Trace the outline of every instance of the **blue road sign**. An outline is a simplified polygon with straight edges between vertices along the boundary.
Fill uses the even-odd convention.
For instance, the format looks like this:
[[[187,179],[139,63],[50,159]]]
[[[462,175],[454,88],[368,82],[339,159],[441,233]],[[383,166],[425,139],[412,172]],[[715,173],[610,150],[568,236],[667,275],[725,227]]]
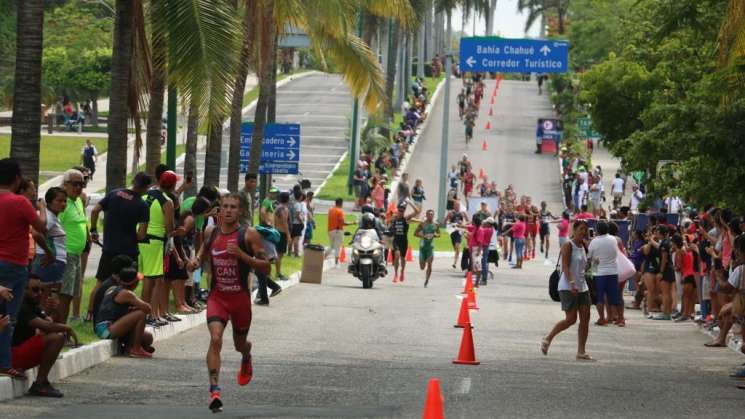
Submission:
[[[298,165],[300,158],[300,124],[266,124],[264,130],[264,137],[261,154],[259,174],[298,174]],[[245,173],[248,169],[248,165],[254,125],[253,123],[242,123],[241,130],[240,172]]]
[[[549,40],[517,39],[509,39],[494,37],[468,37],[461,38],[460,49],[460,71],[519,73],[563,73],[568,71],[568,57],[569,43],[565,41]]]

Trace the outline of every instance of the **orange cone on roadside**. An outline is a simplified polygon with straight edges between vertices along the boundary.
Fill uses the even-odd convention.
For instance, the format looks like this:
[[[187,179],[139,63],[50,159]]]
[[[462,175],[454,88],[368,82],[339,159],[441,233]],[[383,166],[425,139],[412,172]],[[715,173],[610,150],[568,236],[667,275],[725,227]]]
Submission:
[[[472,333],[472,329],[470,323],[467,323],[462,330],[464,330],[459,351],[457,358],[452,362],[455,364],[474,365],[478,365],[481,363],[475,359],[475,351]]]
[[[488,114],[489,116],[493,116],[493,107],[490,107],[489,113]]]
[[[486,151],[488,150],[488,146],[485,140],[482,140],[482,151]]]
[[[439,380],[436,377],[429,380],[423,415],[423,419],[444,419],[444,399],[441,393]]]
[[[463,295],[467,295],[473,289],[472,272],[468,270],[466,277],[466,279],[464,289],[462,293]]]
[[[471,288],[469,292],[466,295],[466,299],[468,303],[468,308],[474,310],[479,310],[476,300],[476,295],[473,288]]]
[[[484,179],[485,178],[485,174],[483,168],[481,168],[479,173],[479,177],[480,179]]]
[[[342,245],[341,250],[339,257],[339,262],[342,263],[346,263],[346,253],[345,246],[344,248]]]
[[[486,130],[490,130],[491,129],[491,125],[490,121],[488,121],[485,128]]]
[[[406,256],[406,262],[413,262],[413,254],[411,246],[410,245],[407,249]]]
[[[463,298],[461,304],[459,314],[456,323],[453,327],[459,328],[463,328],[467,324],[471,324],[470,318],[470,314],[468,310],[468,303],[467,298]]]

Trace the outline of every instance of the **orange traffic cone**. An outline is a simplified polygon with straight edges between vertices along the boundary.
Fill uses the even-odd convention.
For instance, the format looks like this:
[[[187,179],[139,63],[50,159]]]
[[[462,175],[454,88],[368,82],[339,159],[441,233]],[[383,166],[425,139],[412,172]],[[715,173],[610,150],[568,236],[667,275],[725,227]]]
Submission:
[[[466,295],[466,299],[468,302],[468,308],[474,310],[479,310],[476,300],[476,295],[473,288],[471,288],[469,292]]]
[[[488,150],[488,146],[485,140],[482,140],[482,151],[486,151]]]
[[[491,125],[490,121],[487,121],[486,127],[485,128],[486,130],[490,130],[491,129]]]
[[[467,273],[464,289],[462,293],[464,295],[466,295],[470,293],[473,289],[472,272],[469,270]]]
[[[479,174],[479,178],[481,179],[485,178],[485,174],[483,168],[481,168]]]
[[[489,116],[493,116],[493,107],[490,107],[489,113],[488,114]]]
[[[472,333],[472,329],[470,323],[464,325],[463,331],[464,330],[459,351],[458,356],[453,362],[455,364],[478,365],[481,363],[475,359],[475,352]]]
[[[439,381],[437,378],[433,378],[429,381],[423,415],[423,419],[444,419],[444,399],[441,394]]]
[[[471,324],[470,318],[470,314],[468,310],[468,303],[467,298],[463,298],[462,301],[461,306],[457,320],[457,321],[454,327],[459,328],[463,328],[467,324]]]
[[[406,262],[413,262],[413,254],[411,246],[410,245],[407,249],[406,256]]]
[[[345,246],[344,248],[342,245],[341,250],[339,257],[339,262],[342,263],[346,263],[346,253]]]

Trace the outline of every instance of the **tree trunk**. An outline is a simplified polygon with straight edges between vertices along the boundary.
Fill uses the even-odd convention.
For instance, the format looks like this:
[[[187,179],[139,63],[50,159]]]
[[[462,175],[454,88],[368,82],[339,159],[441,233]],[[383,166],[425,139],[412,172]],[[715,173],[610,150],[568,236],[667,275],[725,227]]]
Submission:
[[[494,35],[494,18],[497,4],[497,0],[489,0],[488,9],[485,14],[486,24],[486,36],[490,36]]]
[[[405,83],[405,69],[407,37],[407,34],[402,34],[398,44],[397,67],[397,78],[395,100],[395,104],[392,112],[400,112],[401,110],[404,98],[406,92],[404,87]]]
[[[566,14],[561,5],[559,5],[558,10],[558,31],[559,35],[563,35],[565,32],[565,14]]]
[[[129,172],[134,176],[138,171],[140,159],[140,154],[142,143],[142,123],[141,118],[137,117],[133,119],[135,134],[135,146],[133,152],[133,156]]]
[[[125,0],[117,0],[114,30],[113,35],[113,49],[111,69],[111,78],[110,111],[108,121],[108,152],[106,176],[106,187],[107,191],[125,186],[126,175],[128,101],[128,91],[130,84],[130,69],[131,63],[133,30],[132,26],[133,6],[131,1]]]
[[[98,108],[98,102],[97,104],[98,97],[96,96],[91,99],[92,104],[91,105],[91,123],[94,128],[98,128],[99,126],[98,113],[99,113]]]
[[[28,0],[18,2],[17,11],[16,60],[10,156],[21,162],[22,172],[24,176],[32,180],[38,186],[41,127],[41,78],[42,66],[44,2],[40,0]]]
[[[151,175],[154,175],[156,167],[161,163],[161,139],[164,97],[166,81],[166,46],[164,37],[154,37],[152,45],[152,69],[149,90],[149,109],[147,117],[146,132],[146,172]]]
[[[261,18],[261,24],[260,33],[257,37],[259,40],[259,63],[258,67],[259,87],[259,95],[255,112],[254,123],[254,127],[251,146],[249,154],[249,162],[248,173],[258,174],[261,158],[261,154],[263,143],[263,133],[267,118],[267,110],[272,92],[272,80],[276,78],[276,74],[272,75],[272,69],[277,67],[272,62],[272,60],[276,61],[276,52],[275,43],[277,30],[274,18],[274,1],[268,0],[265,5]]]
[[[187,197],[196,195],[198,188],[196,173],[197,163],[198,129],[199,121],[197,101],[192,99],[189,108],[188,115],[184,167],[184,178],[192,175],[192,186],[185,191],[185,195]]]
[[[221,154],[222,148],[223,119],[221,118],[217,121],[210,120],[208,123],[208,130],[207,147],[205,157],[205,162],[204,185],[209,185],[219,187],[220,183]]]
[[[426,34],[425,25],[423,22],[420,28],[418,37],[417,58],[418,65],[417,66],[417,77],[421,78],[425,77],[424,69],[425,55],[425,40]],[[430,96],[433,92],[429,92]]]
[[[386,72],[386,93],[385,114],[386,117],[389,122],[393,120],[393,96],[396,73],[396,65],[398,53],[399,26],[395,21],[392,25],[392,30],[388,32],[389,44],[388,58]]]
[[[240,168],[241,128],[242,118],[243,100],[247,76],[248,76],[253,38],[255,9],[249,6],[245,12],[243,30],[243,39],[240,62],[239,63],[235,82],[231,107],[230,128],[228,172],[228,181],[227,188],[232,191],[238,191],[239,187]]]

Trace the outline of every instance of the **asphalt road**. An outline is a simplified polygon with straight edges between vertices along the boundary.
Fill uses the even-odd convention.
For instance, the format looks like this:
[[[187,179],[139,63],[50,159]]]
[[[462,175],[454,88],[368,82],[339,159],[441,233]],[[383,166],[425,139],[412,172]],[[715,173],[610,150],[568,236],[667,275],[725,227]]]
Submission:
[[[483,169],[489,180],[494,181],[502,191],[511,183],[519,195],[531,195],[536,206],[541,200],[546,200],[554,214],[559,214],[561,210],[560,191],[556,158],[551,155],[535,155],[535,126],[537,118],[551,117],[552,111],[546,96],[539,96],[535,83],[503,80],[497,92],[494,105],[490,104],[491,96],[496,84],[495,80],[486,80],[485,97],[482,101],[472,141],[466,146],[464,126],[458,115],[457,96],[463,85],[459,79],[451,79],[451,84],[447,165],[448,169],[466,154],[471,161],[476,175]],[[427,199],[425,206],[436,209],[439,185],[435,180],[446,180],[446,173],[439,172],[444,100],[440,100],[434,107],[430,115],[431,120],[419,142],[407,169],[412,183],[417,178],[423,179]],[[482,141],[487,142],[487,151],[482,150]],[[489,108],[493,106],[493,116],[489,116]],[[491,130],[486,129],[487,122],[491,122]]]
[[[462,275],[450,268],[450,258],[437,260],[431,284],[426,290],[417,267],[410,265],[405,284],[392,284],[389,278],[380,279],[372,290],[363,290],[359,282],[340,269],[327,273],[322,285],[301,284],[277,297],[269,308],[256,307],[250,336],[254,344],[254,381],[243,389],[234,382],[240,358],[227,339],[223,349],[222,384],[226,418],[378,417],[406,418],[421,417],[428,379],[436,377],[441,380],[447,418],[619,417],[627,418],[734,418],[745,409],[745,392],[736,389],[727,377],[730,369],[744,362],[745,358],[727,349],[707,349],[702,346],[709,339],[693,325],[645,320],[639,312],[627,312],[627,328],[591,326],[588,351],[598,362],[576,362],[576,327],[556,337],[547,358],[538,351],[541,337],[563,316],[557,303],[550,302],[545,286],[551,269],[541,260],[527,262],[523,272],[502,266],[495,271],[496,279],[478,292],[479,312],[472,312],[478,366],[453,365],[463,331],[453,328],[459,306],[457,295],[462,289]],[[56,384],[67,395],[61,400],[23,398],[0,405],[0,417],[85,418],[202,418],[212,416],[207,409],[208,384],[204,359],[209,339],[204,326],[158,344],[155,360],[116,358]],[[493,156],[472,155],[503,183],[512,183],[519,189],[558,203],[558,188],[550,178],[556,163],[551,157],[532,155],[531,119],[545,110],[545,98],[537,97],[532,85],[503,82],[495,107],[503,132],[492,133]],[[431,156],[440,143],[425,137],[416,152]],[[539,110],[528,110],[533,102],[544,105]],[[435,119],[428,128],[437,132]]]
[[[594,363],[575,362],[576,328],[556,338],[547,358],[539,352],[540,337],[562,316],[557,304],[549,301],[544,287],[547,270],[541,262],[534,262],[522,273],[502,266],[496,273],[497,279],[478,293],[480,311],[472,313],[477,358],[482,362],[479,366],[452,365],[463,332],[453,327],[459,305],[456,295],[462,288],[462,278],[440,259],[431,286],[422,288],[423,276],[411,268],[405,284],[392,284],[389,279],[380,279],[373,290],[362,290],[359,283],[341,270],[332,271],[321,286],[301,284],[276,299],[270,308],[255,308],[251,337],[254,343],[254,380],[248,387],[239,388],[234,379],[240,357],[226,340],[222,375],[223,395],[226,408],[221,417],[239,418],[252,417],[298,418],[303,417],[420,417],[428,379],[435,376],[441,380],[448,418],[538,417],[711,417],[731,417],[745,407],[745,395],[725,377],[729,369],[745,360],[728,349],[704,349],[705,336],[693,326],[642,320],[638,312],[630,313],[627,329],[591,326],[588,351],[599,360]],[[207,379],[204,358],[208,342],[207,328],[199,328],[159,344],[155,360],[114,359],[57,384],[67,395],[61,400],[23,398],[0,406],[1,417],[79,418],[86,417],[131,418],[137,417],[196,418],[207,417]]]

